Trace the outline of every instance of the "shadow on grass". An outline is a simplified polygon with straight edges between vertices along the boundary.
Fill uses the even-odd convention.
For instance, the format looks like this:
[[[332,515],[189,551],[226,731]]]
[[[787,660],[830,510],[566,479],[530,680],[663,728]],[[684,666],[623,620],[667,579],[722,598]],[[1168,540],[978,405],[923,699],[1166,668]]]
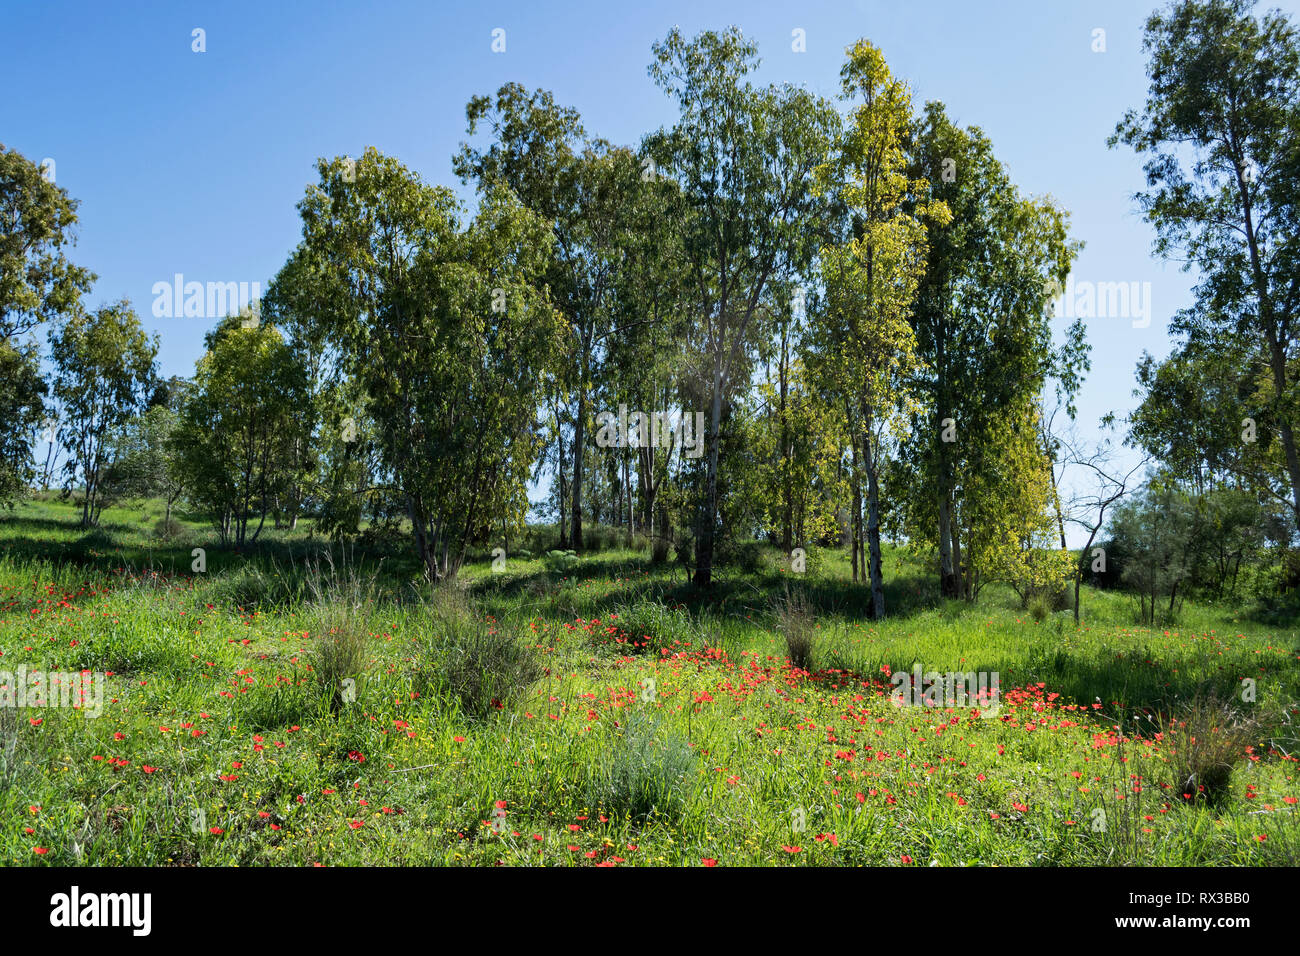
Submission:
[[[578,617],[601,617],[621,606],[645,599],[683,607],[693,619],[739,616],[759,626],[772,627],[776,610],[788,588],[802,591],[816,616],[856,621],[872,620],[870,587],[865,583],[854,584],[820,575],[803,579],[783,570],[748,571],[724,566],[716,568],[712,587],[702,589],[693,584],[681,565],[653,563],[649,558],[589,557],[565,572],[543,570],[480,577],[469,587],[472,594],[496,614],[519,607],[522,600],[527,608],[572,619]],[[887,617],[899,619],[942,606],[945,617],[959,617],[966,607],[958,602],[940,602],[937,581],[918,574],[892,578],[884,585]],[[602,593],[583,589],[587,583],[624,579],[628,585]]]
[[[59,570],[75,569],[75,574],[108,582],[123,574],[147,574],[178,579],[201,577],[213,587],[217,596],[229,591],[232,599],[247,609],[284,604],[303,591],[309,567],[332,553],[341,565],[354,563],[372,573],[381,591],[397,592],[419,572],[419,564],[399,542],[371,541],[366,548],[342,549],[323,538],[302,536],[286,539],[282,528],[242,548],[223,546],[209,535],[192,528],[171,539],[152,539],[146,530],[130,524],[109,521],[86,531],[77,520],[28,515],[0,517],[0,533],[4,556],[17,564],[46,561]],[[82,601],[113,592],[111,588],[99,588],[81,597]],[[195,570],[195,549],[202,549],[204,566],[202,573]]]

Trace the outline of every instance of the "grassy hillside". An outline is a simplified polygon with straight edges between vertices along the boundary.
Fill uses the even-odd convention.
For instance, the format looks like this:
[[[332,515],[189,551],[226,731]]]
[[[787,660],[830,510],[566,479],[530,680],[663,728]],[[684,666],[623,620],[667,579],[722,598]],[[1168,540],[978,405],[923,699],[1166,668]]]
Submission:
[[[321,540],[269,528],[248,554],[223,551],[191,515],[160,537],[160,503],[106,510],[100,530],[81,532],[69,504],[28,501],[0,519],[0,681],[15,691],[19,670],[107,672],[101,716],[65,707],[0,707],[0,863],[182,865],[544,864],[548,865],[1067,864],[1295,865],[1300,859],[1295,750],[1300,647],[1296,629],[1268,628],[1228,609],[1187,605],[1177,630],[1137,628],[1129,598],[1085,590],[1082,628],[1066,612],[1033,620],[1006,590],[987,588],[976,605],[941,602],[933,578],[887,552],[887,621],[867,620],[868,594],[850,584],[846,554],[819,553],[804,576],[786,573],[775,554],[756,550],[746,571],[730,570],[707,602],[687,586],[681,569],[653,567],[640,552],[609,550],[576,560],[514,553],[499,572],[484,554],[450,588],[424,586],[400,542],[325,558]],[[998,673],[1001,708],[898,706],[890,699],[893,673],[921,670]],[[206,571],[192,574],[193,548],[205,549]],[[807,596],[806,614],[786,601],[787,590]]]

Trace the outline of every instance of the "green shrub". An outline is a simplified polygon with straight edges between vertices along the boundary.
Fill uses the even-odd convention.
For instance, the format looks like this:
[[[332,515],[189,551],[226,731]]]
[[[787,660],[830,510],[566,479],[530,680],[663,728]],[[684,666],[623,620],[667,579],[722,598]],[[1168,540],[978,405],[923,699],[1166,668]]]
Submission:
[[[575,552],[570,550],[552,550],[547,553],[545,560],[548,569],[557,573],[565,573],[572,569],[580,560]]]
[[[738,542],[732,541],[724,541],[719,549],[718,556],[718,565],[751,574],[767,570],[763,549],[760,543],[753,541]]]
[[[525,693],[528,687],[541,676],[542,669],[532,652],[508,635],[487,633],[486,629],[458,641],[445,650],[441,662],[441,671],[449,691],[459,699],[463,712],[481,718],[502,709]]]
[[[186,527],[174,518],[159,518],[155,524],[153,530],[154,537],[164,541],[174,541],[186,533]]]

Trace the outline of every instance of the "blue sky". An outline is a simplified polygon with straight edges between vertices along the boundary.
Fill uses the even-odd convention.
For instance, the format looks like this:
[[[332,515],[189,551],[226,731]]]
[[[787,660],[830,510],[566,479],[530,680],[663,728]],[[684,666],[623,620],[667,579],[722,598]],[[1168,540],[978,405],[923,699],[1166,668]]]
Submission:
[[[217,3],[9,3],[0,14],[0,58],[10,93],[0,104],[0,141],[37,161],[54,159],[57,182],[82,202],[75,260],[99,274],[91,305],[126,296],[161,340],[160,365],[164,374],[190,374],[212,319],[154,318],[152,286],[181,272],[187,280],[268,282],[297,242],[301,226],[295,209],[319,155],[355,155],[372,144],[434,182],[457,186],[449,161],[465,134],[464,103],[509,81],[546,88],[581,112],[588,130],[617,143],[637,143],[644,132],[673,121],[673,105],[647,77],[651,43],[677,24],[687,33],[736,24],[760,45],[762,81],[794,81],[832,93],[846,46],[862,35],[881,47],[893,71],[912,86],[916,103],[940,99],[959,123],[982,126],[1022,191],[1052,196],[1072,214],[1072,234],[1087,243],[1074,268],[1076,282],[1150,282],[1151,324],[1137,329],[1129,318],[1099,317],[1088,322],[1094,365],[1078,406],[1086,433],[1102,414],[1132,407],[1133,367],[1144,349],[1162,356],[1168,349],[1167,319],[1189,301],[1190,276],[1149,256],[1152,232],[1135,211],[1130,195],[1142,185],[1140,162],[1127,148],[1108,149],[1104,142],[1125,109],[1142,105],[1146,88],[1140,33],[1150,2],[887,2],[883,0],[783,3],[730,0],[636,3],[238,2]],[[506,30],[506,52],[491,50],[493,29]],[[195,27],[206,33],[206,53],[191,51]],[[795,28],[805,31],[806,53],[791,51]],[[1094,52],[1094,30],[1105,30],[1105,52]],[[1273,4],[1295,16],[1300,2]]]

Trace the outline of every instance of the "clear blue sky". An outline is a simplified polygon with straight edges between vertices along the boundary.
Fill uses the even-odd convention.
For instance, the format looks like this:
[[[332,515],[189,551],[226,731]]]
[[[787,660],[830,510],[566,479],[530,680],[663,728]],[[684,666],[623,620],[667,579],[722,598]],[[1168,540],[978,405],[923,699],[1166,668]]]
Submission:
[[[942,99],[957,122],[982,126],[1017,184],[1029,194],[1050,194],[1072,214],[1072,234],[1087,243],[1074,268],[1076,281],[1151,283],[1151,325],[1134,329],[1129,318],[1097,318],[1088,323],[1094,366],[1080,400],[1080,421],[1087,431],[1103,413],[1131,408],[1134,365],[1144,349],[1162,356],[1168,349],[1167,319],[1189,301],[1190,277],[1150,256],[1151,230],[1134,211],[1131,194],[1142,185],[1140,162],[1127,148],[1108,150],[1104,141],[1125,109],[1141,105],[1146,91],[1140,27],[1155,3],[1141,0],[1001,2],[861,0],[791,3],[732,0],[632,3],[249,2],[116,4],[51,1],[0,9],[0,59],[9,93],[0,104],[0,141],[35,160],[54,159],[58,183],[82,202],[75,260],[99,274],[91,304],[126,296],[161,340],[160,365],[165,374],[191,374],[210,320],[152,317],[153,284],[183,272],[187,280],[261,282],[264,289],[299,238],[296,207],[319,155],[356,155],[368,144],[394,156],[430,181],[456,186],[449,160],[464,136],[466,100],[510,81],[547,89],[580,111],[589,131],[617,143],[637,143],[643,133],[673,120],[674,108],[647,77],[651,43],[676,24],[689,34],[735,23],[760,45],[762,81],[795,81],[832,93],[846,45],[862,35],[881,47],[893,71],[912,86],[917,104]],[[193,28],[206,30],[206,53],[191,52]],[[805,30],[807,52],[791,52],[791,30]],[[506,52],[492,53],[492,30],[506,30]],[[1096,28],[1105,29],[1105,52],[1092,52]],[[1295,16],[1300,2],[1274,4]]]

